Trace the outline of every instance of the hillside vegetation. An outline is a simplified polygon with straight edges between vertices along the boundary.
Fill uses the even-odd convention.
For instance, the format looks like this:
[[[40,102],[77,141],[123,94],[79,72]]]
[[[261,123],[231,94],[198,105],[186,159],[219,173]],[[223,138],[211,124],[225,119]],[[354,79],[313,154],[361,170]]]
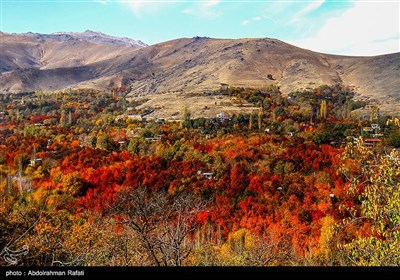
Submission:
[[[188,107],[183,106],[175,119],[145,118],[155,109],[140,107],[147,101],[116,92],[112,94],[94,90],[82,90],[0,95],[0,235],[1,265],[36,266],[226,266],[295,266],[299,265],[346,266],[398,266],[400,250],[399,222],[400,218],[400,155],[400,126],[398,116],[380,116],[375,108],[364,118],[351,111],[365,105],[353,99],[355,93],[349,88],[338,86],[325,86],[283,95],[278,87],[272,86],[264,89],[231,87],[223,94],[239,100],[238,108],[245,108],[249,103],[255,110],[248,112],[222,112],[212,117],[196,117]],[[143,119],[132,118],[133,114],[143,116]]]

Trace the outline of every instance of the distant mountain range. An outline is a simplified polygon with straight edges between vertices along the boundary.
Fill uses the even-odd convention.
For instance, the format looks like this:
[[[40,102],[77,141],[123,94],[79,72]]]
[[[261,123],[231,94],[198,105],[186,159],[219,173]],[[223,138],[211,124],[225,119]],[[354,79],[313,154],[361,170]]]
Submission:
[[[48,34],[27,33],[23,34],[14,34],[0,33],[0,92],[23,92],[39,90],[55,90],[67,88],[85,87],[101,89],[107,89],[124,85],[130,88],[132,94],[179,92],[201,92],[219,89],[222,82],[233,86],[247,86],[258,87],[276,83],[280,86],[283,93],[287,94],[297,89],[313,88],[323,84],[329,85],[339,83],[353,87],[358,94],[357,98],[369,100],[373,103],[380,105],[382,111],[393,112],[400,112],[400,53],[369,57],[354,57],[323,54],[300,48],[275,39],[214,39],[205,37],[183,38],[148,46],[141,41],[110,36],[99,32],[87,31],[81,33],[63,32]]]

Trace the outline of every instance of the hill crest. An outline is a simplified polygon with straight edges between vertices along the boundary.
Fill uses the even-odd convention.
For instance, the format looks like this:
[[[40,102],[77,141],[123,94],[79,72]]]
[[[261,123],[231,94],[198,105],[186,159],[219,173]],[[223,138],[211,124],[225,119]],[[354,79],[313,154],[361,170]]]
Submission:
[[[297,47],[276,39],[267,38],[225,39],[217,39],[205,37],[182,38],[147,46],[142,45],[132,46],[127,38],[119,38],[92,31],[87,31],[80,33],[62,32],[48,35],[32,34],[0,34],[2,45],[0,71],[0,92],[14,92],[85,87],[108,90],[114,87],[124,86],[130,89],[130,95],[157,94],[176,92],[188,93],[193,92],[200,93],[219,89],[222,83],[232,86],[247,87],[263,87],[273,83],[279,85],[284,95],[299,89],[314,88],[324,84],[342,84],[352,87],[358,94],[355,98],[368,100],[382,106],[383,111],[398,111],[400,107],[400,53],[368,57],[358,57],[334,55],[319,53]],[[76,38],[85,37],[85,41]]]

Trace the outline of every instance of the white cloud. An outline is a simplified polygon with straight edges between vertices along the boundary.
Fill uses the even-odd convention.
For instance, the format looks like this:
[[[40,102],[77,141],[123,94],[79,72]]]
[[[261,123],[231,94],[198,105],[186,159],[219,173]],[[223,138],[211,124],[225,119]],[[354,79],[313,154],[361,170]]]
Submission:
[[[129,8],[133,12],[135,16],[141,16],[145,14],[149,14],[153,15],[170,5],[186,3],[190,3],[190,6],[182,11],[184,13],[207,18],[212,18],[216,17],[220,15],[214,8],[220,3],[220,0],[196,1],[168,0],[125,0],[119,2],[121,3]],[[97,0],[100,1],[109,1],[107,0]]]
[[[244,20],[240,23],[243,25],[247,25],[251,23],[251,20],[247,19],[245,20]]]
[[[269,16],[274,17],[279,16],[283,14],[286,14],[288,10],[290,10],[293,5],[298,4],[297,2],[289,1],[266,1],[265,6],[264,13],[267,13]]]
[[[251,23],[251,20],[247,19],[245,20],[244,20],[240,23],[243,25],[247,25]]]
[[[247,25],[253,22],[262,20],[264,18],[261,16],[257,16],[255,17],[254,17],[250,19],[243,20],[241,23],[243,25]]]
[[[96,0],[95,2],[105,5],[107,5],[108,0]]]
[[[325,1],[323,0],[319,1],[312,2],[308,5],[306,6],[295,15],[301,16],[305,15],[313,11],[318,9]]]
[[[311,18],[309,14],[319,9],[327,0],[303,1],[284,1],[269,1],[265,2],[264,8],[262,12],[263,15],[258,18],[262,19],[266,19],[276,25],[281,26],[291,26],[296,25],[300,22],[307,25],[306,20],[310,21]],[[250,18],[242,21],[241,24],[244,25],[248,25],[253,22],[256,21],[255,18]]]
[[[167,6],[178,2],[176,1],[171,1],[149,0],[144,0],[136,1],[138,0],[134,0],[130,1],[122,1],[121,3],[126,6],[133,12],[135,16],[140,16],[144,14],[154,14],[156,13],[163,8]]]
[[[373,55],[400,52],[399,11],[400,6],[400,2],[366,2],[356,1],[354,6],[346,10],[341,14],[331,18],[325,22],[314,36],[290,42],[301,47],[321,52],[351,55]]]
[[[215,10],[216,6],[220,3],[220,0],[210,0],[208,1],[198,2],[194,4],[189,8],[184,9],[182,12],[186,14],[194,15],[199,17],[210,18],[215,18],[221,15],[221,13]]]
[[[319,1],[311,2],[302,9],[293,15],[293,19],[289,22],[289,24],[294,23],[299,21],[308,14],[318,9],[325,1],[323,0]]]

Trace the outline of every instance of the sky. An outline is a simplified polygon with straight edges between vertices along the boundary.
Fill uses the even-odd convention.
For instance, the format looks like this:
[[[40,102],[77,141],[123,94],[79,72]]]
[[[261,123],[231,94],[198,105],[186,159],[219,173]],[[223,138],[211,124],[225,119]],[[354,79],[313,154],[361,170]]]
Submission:
[[[0,0],[0,31],[10,33],[18,33],[33,32],[49,34],[55,32],[82,32],[86,30],[99,31],[110,35],[141,40],[150,45],[178,38],[186,37],[205,36],[215,38],[274,38],[304,48],[319,52],[344,55],[369,56],[400,52],[400,0],[385,1],[347,0],[291,1],[283,0],[251,0],[247,1],[227,0],[189,1],[155,0],[140,1],[98,0]]]

